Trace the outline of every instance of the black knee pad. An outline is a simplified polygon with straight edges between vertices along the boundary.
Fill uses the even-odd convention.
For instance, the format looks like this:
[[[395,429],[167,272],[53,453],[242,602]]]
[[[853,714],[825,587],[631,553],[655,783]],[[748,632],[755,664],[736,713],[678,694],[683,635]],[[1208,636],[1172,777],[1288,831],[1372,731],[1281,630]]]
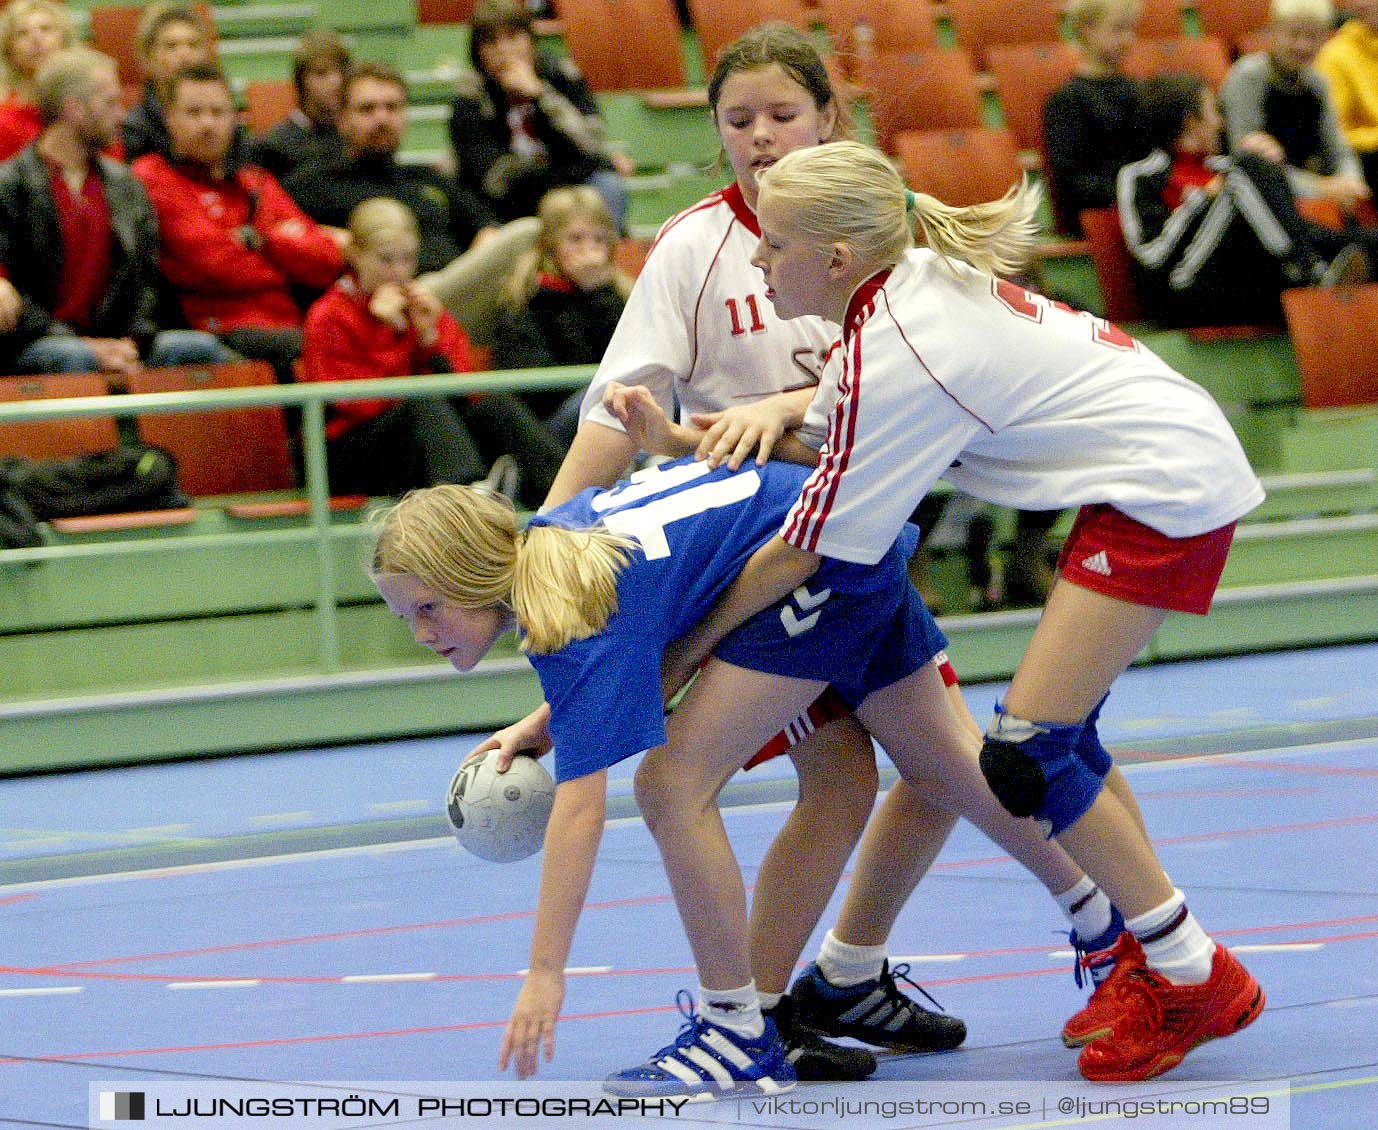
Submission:
[[[1023,818],[1032,816],[1042,808],[1046,797],[1048,783],[1043,769],[1037,760],[1024,751],[1021,743],[986,737],[979,758],[980,767],[992,792],[1003,807],[1015,817]]]

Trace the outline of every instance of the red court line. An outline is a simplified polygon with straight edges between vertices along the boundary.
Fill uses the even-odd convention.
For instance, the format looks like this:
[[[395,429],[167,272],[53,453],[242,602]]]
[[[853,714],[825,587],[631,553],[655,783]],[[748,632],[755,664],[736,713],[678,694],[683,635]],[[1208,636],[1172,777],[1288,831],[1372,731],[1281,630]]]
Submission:
[[[1170,762],[1194,758],[1221,758],[1218,762],[1212,761],[1212,768],[1255,771],[1260,770],[1330,776],[1378,777],[1378,768],[1307,764],[1287,761],[1243,760],[1249,752],[1235,749],[1198,750],[1177,752],[1154,752],[1111,747],[1110,751],[1117,761],[1125,764]]]
[[[116,1049],[23,1057],[0,1058],[0,1066],[38,1062],[60,1062],[167,1054],[188,1054],[369,1039],[394,1038],[504,1028],[507,1022],[503,1019],[448,1025],[353,1033],[335,1033],[153,1048]],[[1066,965],[1051,968],[993,973],[926,981],[928,987],[939,987],[1023,979],[1053,975],[1066,976]],[[609,1010],[560,1015],[562,1022],[660,1014],[677,1011],[677,1004],[641,1008]],[[1313,942],[1336,943],[1378,938],[1378,930],[1309,940]],[[1232,931],[1221,931],[1216,936],[1224,936]]]
[[[449,1025],[353,1033],[336,1033],[195,1045],[82,1052],[54,1055],[0,1058],[0,1065],[23,1064],[38,1062],[63,1062],[114,1057],[196,1053],[224,1050],[233,1050],[367,1039],[375,1039],[451,1033],[505,1027],[506,1019]],[[563,1015],[558,1019],[565,1021],[609,1018],[621,1016],[636,1016],[677,1011],[677,1004],[645,1008]]]
[[[175,951],[129,955],[44,966],[44,975],[70,975],[87,968],[159,960],[173,960],[222,953],[232,953],[440,929],[449,929],[534,918],[534,909],[422,923],[413,923],[323,934],[271,939]],[[1344,817],[1302,823],[1189,834],[1154,839],[1155,845],[1177,845],[1242,837],[1309,832],[1378,823],[1378,813],[1364,816]],[[664,904],[673,900],[669,893],[625,899],[608,900],[587,904],[584,911],[613,909]],[[1012,862],[1007,854],[936,864],[929,873],[947,873]],[[170,978],[192,980],[196,978]]]
[[[107,972],[89,970],[75,971],[69,966],[31,967],[0,966],[0,975],[51,977],[125,983],[216,983],[226,981],[255,981],[267,984],[344,984],[344,975],[257,975],[252,973],[183,975],[172,974]],[[1378,914],[1345,918],[1282,923],[1211,931],[1213,938],[1231,938],[1288,931],[1304,931],[1378,923]],[[573,975],[582,978],[681,976],[696,972],[692,967],[642,967],[592,971]],[[1004,947],[963,951],[946,951],[961,959],[976,959],[1046,953],[1061,946],[1052,943],[1038,946]],[[467,983],[523,980],[524,975],[517,972],[489,972],[472,974],[436,973],[419,983]],[[939,985],[1022,976],[1040,975],[1057,970],[1011,972],[929,981],[925,983]],[[1299,944],[1356,941],[1378,936],[1377,930],[1317,938],[1294,938],[1289,941]]]

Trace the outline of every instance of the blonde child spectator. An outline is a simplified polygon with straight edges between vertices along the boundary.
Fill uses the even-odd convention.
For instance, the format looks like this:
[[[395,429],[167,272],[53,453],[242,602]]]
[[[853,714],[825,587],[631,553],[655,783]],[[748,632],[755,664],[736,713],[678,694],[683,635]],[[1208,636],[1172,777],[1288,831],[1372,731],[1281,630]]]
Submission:
[[[0,160],[6,160],[18,153],[42,133],[42,123],[34,99],[34,82],[39,66],[56,51],[70,48],[74,41],[71,17],[66,7],[51,0],[14,0],[0,15],[0,94]]]
[[[499,370],[599,363],[622,314],[633,280],[616,266],[613,255],[619,233],[599,192],[585,185],[555,188],[543,197],[538,212],[541,228],[536,247],[519,264],[504,289],[504,312],[495,341],[494,364]],[[523,399],[547,424],[566,448],[577,430],[583,389],[568,395],[560,391],[527,393]]]
[[[1142,10],[1137,0],[1071,0],[1066,17],[1080,56],[1077,73],[1049,98],[1044,109],[1044,131],[1048,165],[1048,178],[1061,224],[1074,234],[1080,231],[1079,214],[1083,209],[1111,207],[1115,202],[1115,180],[1119,167],[1144,154],[1135,125],[1139,106],[1139,84],[1121,70],[1124,53],[1134,39]]]
[[[377,197],[358,204],[349,217],[348,274],[310,308],[305,321],[300,375],[303,380],[341,380],[461,372],[470,370],[469,341],[462,328],[433,295],[415,281],[419,249],[418,225],[411,211],[395,200]],[[338,493],[396,494],[414,487],[479,480],[504,454],[515,459],[523,480],[531,480],[542,497],[560,457],[544,427],[515,397],[501,394],[473,394],[466,396],[339,402],[326,423],[331,488]]]

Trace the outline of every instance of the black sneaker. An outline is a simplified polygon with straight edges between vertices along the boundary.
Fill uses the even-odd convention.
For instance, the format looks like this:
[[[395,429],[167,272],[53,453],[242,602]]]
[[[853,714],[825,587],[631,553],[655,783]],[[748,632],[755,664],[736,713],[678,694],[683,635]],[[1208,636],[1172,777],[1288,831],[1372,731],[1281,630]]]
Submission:
[[[909,965],[901,964],[891,970],[887,960],[878,979],[843,988],[830,985],[815,963],[810,965],[792,986],[790,994],[797,1006],[799,1020],[829,1036],[848,1036],[871,1044],[906,1051],[941,1051],[955,1049],[965,1040],[966,1029],[963,1021],[940,1012],[929,1011],[901,992],[895,978],[900,977],[937,1005],[927,993],[907,976]]]
[[[798,1078],[801,1082],[858,1081],[868,1078],[877,1068],[877,1059],[866,1049],[835,1044],[826,1040],[816,1031],[800,1022],[796,1002],[791,996],[785,994],[774,1008],[763,1010],[764,1015],[772,1019],[787,1049],[786,1060],[794,1066]]]

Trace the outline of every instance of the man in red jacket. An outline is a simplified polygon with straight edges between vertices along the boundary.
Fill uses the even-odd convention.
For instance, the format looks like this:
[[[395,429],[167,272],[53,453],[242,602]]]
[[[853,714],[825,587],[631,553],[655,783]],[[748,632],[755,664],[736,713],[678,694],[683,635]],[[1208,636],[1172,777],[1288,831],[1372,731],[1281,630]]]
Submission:
[[[227,79],[215,65],[195,64],[175,73],[168,86],[166,117],[172,148],[172,159],[151,152],[137,159],[132,167],[148,193],[158,217],[161,269],[177,298],[188,325],[214,334],[243,356],[271,361],[281,381],[291,381],[293,365],[300,353],[303,312],[295,291],[321,292],[343,271],[342,251],[332,235],[306,216],[265,169],[238,163],[233,154],[235,111]]]

